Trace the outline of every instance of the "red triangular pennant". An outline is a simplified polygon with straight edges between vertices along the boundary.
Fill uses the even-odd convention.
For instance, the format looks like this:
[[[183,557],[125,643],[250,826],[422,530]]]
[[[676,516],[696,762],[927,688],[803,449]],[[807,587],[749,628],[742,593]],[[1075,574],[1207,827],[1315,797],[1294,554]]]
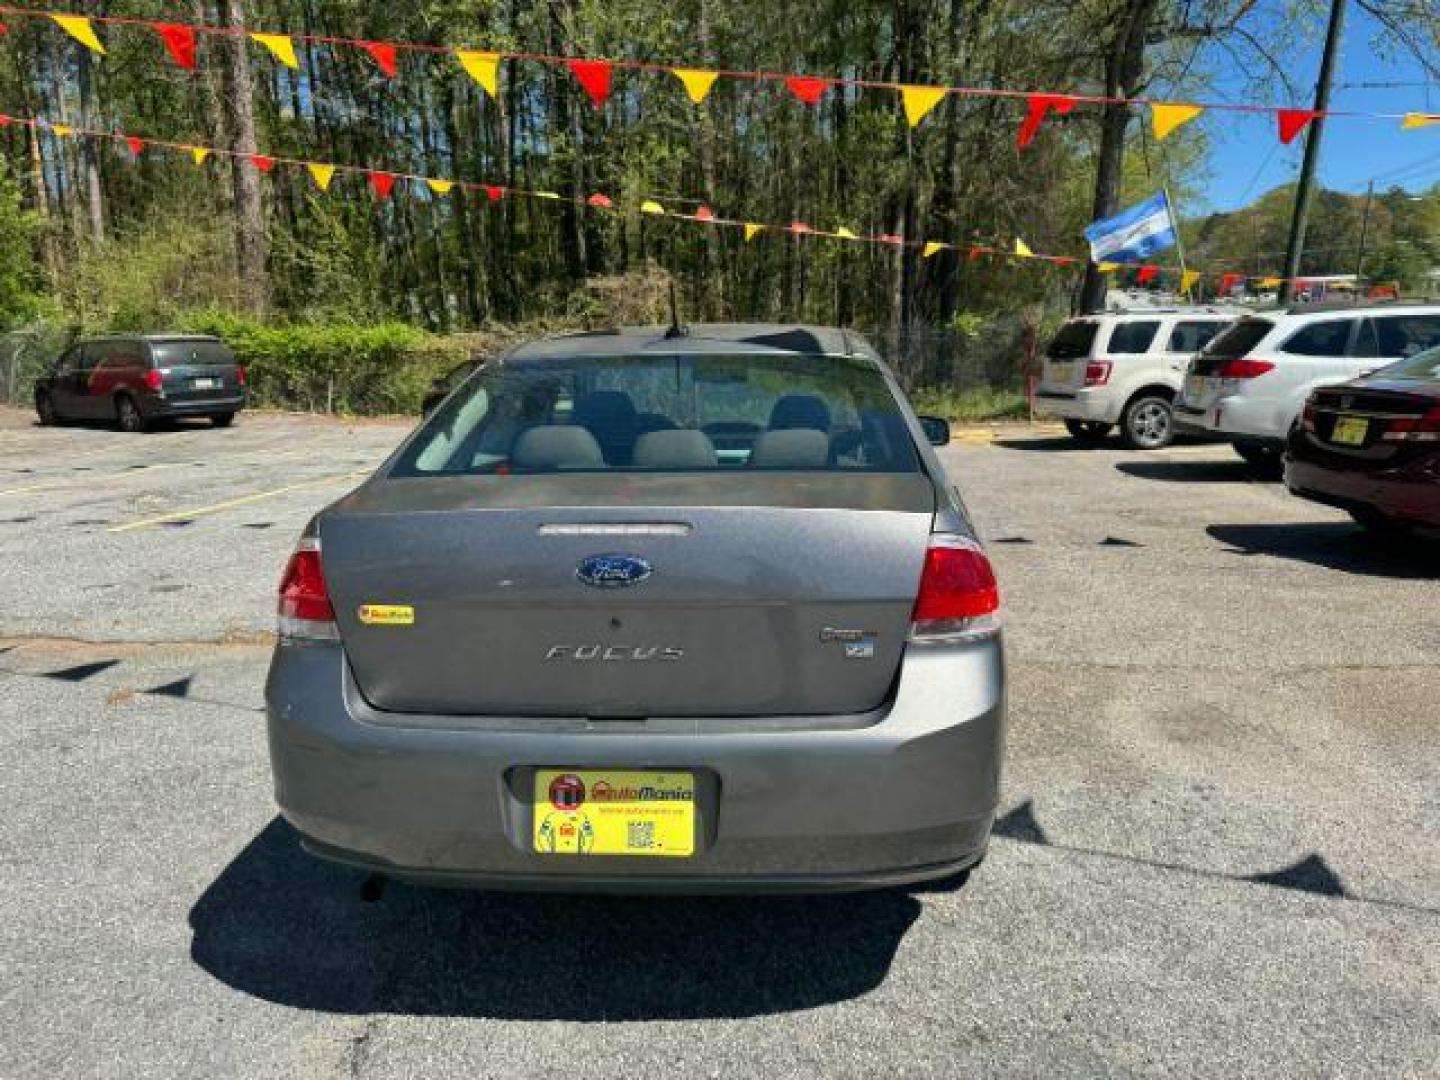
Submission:
[[[811,227],[805,222],[798,220],[793,220],[789,226],[789,231],[796,235],[809,233],[812,231]]]
[[[607,61],[585,60],[566,60],[567,65],[588,95],[594,107],[600,108],[608,98],[611,90],[612,64]]]
[[[987,253],[985,248],[979,247],[971,247],[967,253],[968,261],[977,261]]]
[[[367,175],[370,184],[376,196],[380,199],[387,199],[391,194],[397,178],[395,174],[379,171],[369,171]]]
[[[881,242],[893,245],[900,245],[904,243],[904,237],[898,234],[889,233],[880,235],[879,239]]]
[[[154,28],[161,37],[168,53],[177,65],[188,70],[193,70],[196,65],[196,36],[193,28],[185,25],[169,23],[154,23]]]
[[[1277,117],[1279,137],[1282,144],[1289,144],[1314,120],[1323,114],[1314,110],[1280,109],[1276,113]]]
[[[806,105],[813,106],[817,105],[828,87],[828,82],[823,78],[804,76],[790,76],[785,79],[785,84],[792,94]]]
[[[381,42],[362,42],[361,46],[373,59],[382,72],[388,77],[393,78],[397,72],[397,50],[395,45]]]
[[[4,114],[0,114],[0,128],[7,126],[11,123],[11,117]]]
[[[249,159],[256,169],[263,173],[267,174],[273,170],[276,164],[275,159],[267,155],[255,154],[250,154]]]
[[[1232,272],[1223,274],[1220,282],[1219,291],[1221,295],[1229,295],[1234,287],[1244,280],[1244,275]]]
[[[715,220],[715,214],[707,205],[701,205],[695,212],[693,216],[696,220],[703,221],[711,221]]]
[[[1076,106],[1076,99],[1065,95],[1043,94],[1028,95],[1027,114],[1019,130],[1016,144],[1022,149],[1031,143],[1047,115],[1052,111],[1059,115],[1069,113]]]
[[[1137,284],[1142,285],[1149,283],[1157,278],[1160,270],[1159,266],[1150,264],[1139,266],[1136,279]]]
[[[143,150],[144,144],[143,140],[135,136],[126,136],[125,139],[126,144],[130,151],[132,157],[138,158]]]
[[[504,197],[504,188],[494,185],[484,185],[484,189],[488,199],[492,202],[498,202]]]
[[[613,201],[607,196],[601,193],[594,193],[587,200],[588,205],[599,208],[613,209]]]

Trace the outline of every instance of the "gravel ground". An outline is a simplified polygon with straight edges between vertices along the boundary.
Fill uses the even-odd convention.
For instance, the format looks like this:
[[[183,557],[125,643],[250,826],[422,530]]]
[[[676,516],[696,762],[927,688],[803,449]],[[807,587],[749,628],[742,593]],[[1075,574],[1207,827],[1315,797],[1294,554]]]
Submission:
[[[248,415],[227,432],[195,426],[135,438],[93,429],[36,430],[17,412],[0,412],[0,904],[0,1076],[109,1076],[710,1076],[1009,1075],[1440,1076],[1440,556],[1433,547],[1380,548],[1341,516],[1249,478],[1227,447],[1187,446],[1152,454],[1085,448],[1016,427],[973,434],[943,453],[996,557],[1007,604],[1013,704],[1004,813],[989,859],[964,888],[766,900],[513,897],[391,886],[380,903],[361,903],[358,876],[310,861],[273,813],[260,704],[278,570],[306,518],[394,445],[404,426]]]

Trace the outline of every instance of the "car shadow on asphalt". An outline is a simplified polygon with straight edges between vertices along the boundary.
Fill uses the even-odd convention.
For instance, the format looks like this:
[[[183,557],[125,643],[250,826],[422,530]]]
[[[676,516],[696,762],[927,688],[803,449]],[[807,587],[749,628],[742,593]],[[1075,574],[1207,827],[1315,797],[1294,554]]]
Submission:
[[[1264,479],[1279,479],[1261,476],[1244,461],[1237,459],[1233,461],[1128,461],[1116,463],[1115,468],[1126,475],[1149,480],[1172,482],[1205,483],[1233,483]]]
[[[1233,554],[1245,556],[1264,555],[1306,562],[1331,569],[1370,576],[1403,579],[1440,579],[1440,541],[1418,535],[1395,538],[1377,536],[1358,526],[1345,522],[1319,522],[1314,523],[1256,524],[1214,524],[1205,528],[1208,535],[1228,545]]]
[[[325,864],[302,851],[293,828],[276,817],[205,890],[190,912],[193,960],[213,977],[246,994],[291,1007],[347,1014],[378,1013],[583,1021],[748,1017],[806,1009],[858,997],[876,987],[886,976],[900,941],[921,911],[918,899],[901,890],[799,897],[659,897],[508,894],[389,885],[379,903],[360,900],[361,874]]]
[[[1003,448],[1045,453],[1056,452],[1072,452],[1091,451],[1109,446],[1117,448],[1121,445],[1117,442],[1111,444],[1107,442],[1083,442],[1067,436],[1051,437],[1010,437],[995,439],[992,445]]]

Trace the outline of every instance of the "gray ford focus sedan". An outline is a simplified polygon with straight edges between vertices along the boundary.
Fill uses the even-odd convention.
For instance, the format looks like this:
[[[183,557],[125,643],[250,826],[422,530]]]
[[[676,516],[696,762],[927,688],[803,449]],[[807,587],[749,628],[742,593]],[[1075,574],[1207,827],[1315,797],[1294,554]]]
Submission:
[[[463,382],[362,486],[318,514],[302,536],[280,584],[279,635],[266,690],[276,800],[311,853],[388,877],[480,887],[634,891],[810,891],[894,885],[962,874],[983,858],[997,803],[1006,701],[997,586],[989,562],[930,444],[945,440],[944,424],[921,423],[871,345],[849,331],[785,326],[712,325],[573,334],[523,346]]]

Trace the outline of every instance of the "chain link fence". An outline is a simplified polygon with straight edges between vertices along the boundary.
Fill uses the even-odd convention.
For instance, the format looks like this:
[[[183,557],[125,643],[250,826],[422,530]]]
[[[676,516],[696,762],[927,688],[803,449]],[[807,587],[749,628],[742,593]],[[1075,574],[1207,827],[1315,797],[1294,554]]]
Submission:
[[[68,335],[56,327],[41,325],[0,334],[0,403],[28,408],[33,402],[33,388],[36,378],[49,368],[66,344]]]

